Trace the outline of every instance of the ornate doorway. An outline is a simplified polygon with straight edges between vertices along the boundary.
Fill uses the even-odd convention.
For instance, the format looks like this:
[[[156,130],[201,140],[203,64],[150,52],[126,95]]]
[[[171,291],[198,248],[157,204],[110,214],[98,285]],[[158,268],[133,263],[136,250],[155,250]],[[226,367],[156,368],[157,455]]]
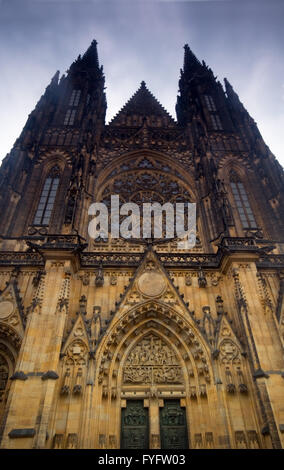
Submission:
[[[122,413],[121,436],[121,449],[149,449],[149,433],[148,410],[147,408],[144,408],[144,400],[128,400],[126,408],[122,409]]]
[[[186,416],[185,409],[180,407],[180,400],[164,400],[164,407],[160,409],[160,424],[161,446],[162,449],[184,449],[188,448],[188,440],[187,431]]]

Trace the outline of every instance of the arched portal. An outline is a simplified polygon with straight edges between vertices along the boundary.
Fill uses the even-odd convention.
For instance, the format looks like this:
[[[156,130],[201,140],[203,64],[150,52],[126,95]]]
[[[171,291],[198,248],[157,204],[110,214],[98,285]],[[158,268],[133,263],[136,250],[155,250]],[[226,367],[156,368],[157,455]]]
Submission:
[[[147,302],[129,311],[113,324],[100,346],[98,352],[97,386],[101,388],[101,398],[97,426],[101,431],[101,442],[111,438],[117,447],[132,448],[143,448],[146,444],[151,448],[185,448],[190,442],[191,424],[199,406],[203,404],[208,408],[207,391],[213,385],[213,377],[208,348],[200,332],[178,312],[171,307],[158,302]],[[112,416],[111,420],[105,421],[104,416]]]

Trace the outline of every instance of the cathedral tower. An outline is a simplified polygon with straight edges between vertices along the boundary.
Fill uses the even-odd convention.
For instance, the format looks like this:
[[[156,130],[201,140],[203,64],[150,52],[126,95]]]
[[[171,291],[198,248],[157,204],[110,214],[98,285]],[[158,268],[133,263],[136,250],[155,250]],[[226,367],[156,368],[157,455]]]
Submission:
[[[72,64],[66,75],[55,74],[0,169],[0,428],[1,448],[119,448],[130,449],[241,448],[284,448],[284,415],[283,411],[284,365],[283,352],[284,330],[284,253],[283,170],[264,142],[256,124],[227,79],[224,88],[204,62],[200,62],[186,44],[176,106],[177,120],[173,119],[142,81],[137,91],[109,123],[105,123],[106,103],[103,68],[99,64],[97,44],[94,40],[88,50]],[[193,248],[181,250],[175,237],[164,239],[91,238],[88,233],[90,204],[101,201],[111,211],[111,195],[119,195],[120,203],[192,203],[197,206],[196,243]]]

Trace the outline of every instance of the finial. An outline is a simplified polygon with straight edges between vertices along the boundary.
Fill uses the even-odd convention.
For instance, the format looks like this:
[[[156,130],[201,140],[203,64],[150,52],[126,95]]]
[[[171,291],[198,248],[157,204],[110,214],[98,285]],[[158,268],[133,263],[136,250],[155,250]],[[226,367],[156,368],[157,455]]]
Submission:
[[[145,88],[146,86],[146,84],[144,80],[142,80],[140,86],[141,88]]]

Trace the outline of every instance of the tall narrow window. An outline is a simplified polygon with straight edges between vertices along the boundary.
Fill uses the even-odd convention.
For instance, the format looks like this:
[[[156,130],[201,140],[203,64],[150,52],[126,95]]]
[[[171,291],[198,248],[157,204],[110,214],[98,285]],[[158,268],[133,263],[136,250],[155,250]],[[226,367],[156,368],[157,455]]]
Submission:
[[[237,208],[243,228],[256,228],[257,226],[250,204],[247,196],[246,191],[242,182],[240,182],[239,177],[232,171],[230,178],[230,183],[232,191]]]
[[[207,95],[207,93],[204,97],[205,103],[208,110],[210,112],[211,124],[214,130],[223,130],[223,128],[221,120],[219,114],[217,113],[217,109],[214,100],[211,95]]]
[[[64,125],[73,125],[75,121],[76,114],[80,99],[81,94],[81,90],[73,90],[70,97],[68,106],[69,106],[66,112],[64,119]]]
[[[222,130],[223,128],[220,118],[218,114],[211,114],[211,117],[212,125],[215,131],[216,130]]]
[[[76,112],[76,110],[74,109],[68,109],[66,113],[64,121],[64,125],[73,125],[75,120]]]
[[[79,103],[81,92],[81,90],[73,90],[70,98],[69,105],[70,106],[72,106],[77,107]]]
[[[211,113],[212,111],[214,112],[216,111],[216,107],[213,99],[210,95],[204,95],[204,98],[208,109]]]
[[[39,202],[36,213],[34,219],[34,225],[48,225],[49,223],[53,208],[58,187],[59,183],[59,167],[54,167],[49,174],[46,179],[41,194]]]

